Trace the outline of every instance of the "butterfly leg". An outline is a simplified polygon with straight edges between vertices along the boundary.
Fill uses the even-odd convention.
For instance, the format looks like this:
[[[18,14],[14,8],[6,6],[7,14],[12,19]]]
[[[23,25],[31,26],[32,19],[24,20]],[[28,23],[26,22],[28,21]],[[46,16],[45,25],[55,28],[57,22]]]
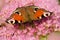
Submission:
[[[25,27],[25,25],[23,25],[22,21],[15,21],[17,25],[18,23],[18,29],[19,29],[23,30]]]
[[[24,28],[25,30],[25,25],[21,23],[19,25],[19,29],[23,30]]]
[[[32,20],[30,23],[33,29],[34,26],[35,28],[35,25]]]

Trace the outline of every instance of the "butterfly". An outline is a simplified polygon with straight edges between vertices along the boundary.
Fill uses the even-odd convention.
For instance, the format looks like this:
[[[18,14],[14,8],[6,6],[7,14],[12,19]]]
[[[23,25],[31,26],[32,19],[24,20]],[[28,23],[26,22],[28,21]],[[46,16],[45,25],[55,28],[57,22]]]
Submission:
[[[6,21],[8,23],[12,24],[21,23],[19,24],[30,22],[28,23],[33,23],[34,20],[39,20],[45,17],[48,17],[52,15],[52,12],[46,10],[38,7],[37,6],[33,6],[32,4],[32,6],[20,7],[17,8]]]

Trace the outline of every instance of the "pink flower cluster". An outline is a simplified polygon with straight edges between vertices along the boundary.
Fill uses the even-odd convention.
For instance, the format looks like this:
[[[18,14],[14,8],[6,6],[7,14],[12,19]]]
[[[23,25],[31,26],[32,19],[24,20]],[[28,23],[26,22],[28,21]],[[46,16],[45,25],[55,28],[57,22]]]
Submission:
[[[0,28],[0,40],[39,40],[39,38],[42,34],[42,36],[46,36],[46,35],[55,31],[60,31],[60,25],[59,27],[60,23],[60,6],[58,4],[57,0],[5,0],[5,3],[0,12],[0,24],[3,23],[5,23],[5,26],[1,27]],[[34,28],[29,27],[25,27],[27,28],[23,30],[15,29],[13,25],[9,24],[8,25],[5,21],[12,13],[17,7],[21,7],[27,5],[32,5],[30,4],[34,3],[34,5],[39,7],[42,8],[43,8],[52,12],[53,12],[53,15],[51,19],[46,21],[47,22],[44,22],[40,24]]]

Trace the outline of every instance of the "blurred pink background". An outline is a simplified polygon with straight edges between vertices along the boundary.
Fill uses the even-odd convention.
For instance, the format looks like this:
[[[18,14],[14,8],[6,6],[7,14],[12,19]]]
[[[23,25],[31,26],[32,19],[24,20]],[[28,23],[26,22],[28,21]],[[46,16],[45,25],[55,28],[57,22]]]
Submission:
[[[33,0],[0,0],[0,10],[2,13],[0,13],[0,16],[1,14],[4,14],[3,16],[5,17],[2,17],[2,19],[0,19],[0,22],[2,22],[3,21],[4,22],[5,18],[7,18],[7,15],[10,15],[14,9],[15,10],[17,8],[17,6],[20,6],[20,7],[26,4],[33,2]],[[60,6],[58,5],[58,1],[57,0],[34,0],[34,5],[39,6],[39,7],[47,9],[47,10],[54,11],[55,13],[60,13]],[[20,37],[20,39],[19,40],[23,40],[21,39],[22,37],[20,37],[20,36],[22,36],[21,34],[20,36],[17,36],[18,34],[17,33],[19,33],[19,30],[17,31],[17,33],[15,33],[16,35],[13,36],[13,39],[11,39],[12,36],[10,34],[14,33],[15,29],[12,26],[10,27],[9,24],[7,26],[9,26],[9,27],[6,28],[6,27],[0,28],[0,36],[1,36],[0,38],[0,40],[2,39],[2,40],[15,40],[18,39]],[[55,33],[54,32],[49,35],[48,37],[47,40],[60,40],[60,34],[57,33]],[[33,39],[36,40],[37,40],[32,37],[32,39],[29,40],[33,40]],[[3,13],[5,10],[6,14]],[[8,37],[6,38],[6,34]],[[23,37],[24,38],[25,36]],[[18,37],[18,38],[15,38]],[[5,33],[5,32],[7,32]],[[12,5],[13,5],[13,6]],[[11,8],[12,8],[12,9]],[[8,10],[9,9],[9,10]],[[2,10],[2,11],[1,10]],[[6,10],[7,10],[7,11]],[[57,15],[57,14],[56,15]],[[60,15],[59,16],[60,16]],[[1,18],[1,17],[0,18]],[[14,30],[13,30],[14,29]],[[21,32],[21,31],[20,31]],[[1,35],[2,35],[2,36]]]

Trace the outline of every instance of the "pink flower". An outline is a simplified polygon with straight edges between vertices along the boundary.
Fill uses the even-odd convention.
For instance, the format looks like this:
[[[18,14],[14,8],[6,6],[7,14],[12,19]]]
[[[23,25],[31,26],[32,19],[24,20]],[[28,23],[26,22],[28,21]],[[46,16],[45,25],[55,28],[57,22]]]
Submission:
[[[7,25],[0,28],[0,39],[5,40],[39,40],[39,36],[41,35],[45,35],[44,36],[49,33],[53,32],[57,30],[58,31],[60,31],[60,26],[56,26],[56,25],[60,25],[59,21],[60,23],[60,15],[56,15],[56,14],[60,14],[60,6],[58,4],[57,0],[6,0],[4,6],[4,8],[3,6],[0,12],[0,24],[3,23],[5,23]],[[50,20],[46,20],[48,21],[42,23],[37,26],[37,24],[35,28],[27,27],[26,28],[26,29],[21,30],[14,28],[14,26],[10,24],[7,24],[5,21],[12,13],[17,7],[23,7],[21,6],[32,5],[30,4],[34,3],[34,5],[39,7],[42,8],[43,8],[52,12],[53,12],[54,15],[52,16]],[[18,27],[16,24],[15,27]],[[0,4],[0,6],[1,6],[1,5]]]

